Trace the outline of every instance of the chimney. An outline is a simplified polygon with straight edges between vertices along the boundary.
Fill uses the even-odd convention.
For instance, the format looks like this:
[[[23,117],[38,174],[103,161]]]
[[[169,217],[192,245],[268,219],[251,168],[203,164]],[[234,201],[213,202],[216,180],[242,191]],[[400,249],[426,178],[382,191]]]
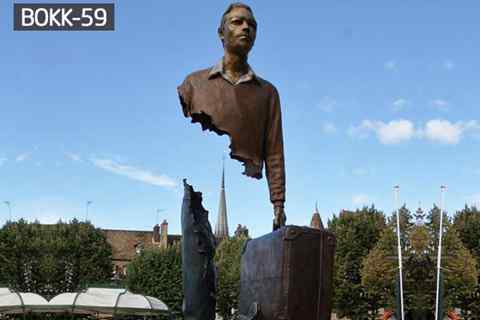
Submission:
[[[235,237],[244,237],[249,238],[249,232],[247,227],[240,224],[239,223],[235,232]]]
[[[156,224],[153,229],[153,243],[159,243],[160,241],[160,226],[157,224]]]
[[[165,248],[167,248],[168,244],[168,222],[165,220],[164,220],[161,225],[160,230],[161,228],[160,237],[160,243],[161,241],[160,247]]]

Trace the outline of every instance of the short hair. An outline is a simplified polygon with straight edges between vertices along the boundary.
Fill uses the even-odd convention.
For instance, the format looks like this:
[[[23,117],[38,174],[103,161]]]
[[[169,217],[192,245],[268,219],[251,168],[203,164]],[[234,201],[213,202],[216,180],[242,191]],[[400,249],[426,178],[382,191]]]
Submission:
[[[223,14],[221,20],[218,30],[218,32],[222,32],[221,31],[225,22],[226,15],[236,8],[243,8],[249,11],[252,15],[253,17],[253,12],[251,8],[247,5],[243,3],[239,2],[236,2],[229,5]]]

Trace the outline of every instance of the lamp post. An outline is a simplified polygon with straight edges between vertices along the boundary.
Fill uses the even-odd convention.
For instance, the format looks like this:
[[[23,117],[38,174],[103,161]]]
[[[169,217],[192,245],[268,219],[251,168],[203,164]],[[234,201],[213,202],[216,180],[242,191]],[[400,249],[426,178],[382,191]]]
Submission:
[[[9,201],[4,201],[4,204],[8,207],[9,215],[9,221],[13,220],[12,219],[11,206],[11,202]]]
[[[87,201],[86,204],[86,213],[85,222],[89,221],[88,220],[89,213],[89,209],[90,205],[94,202],[90,201]]]
[[[439,316],[442,316],[439,314],[440,308],[440,284],[441,260],[442,246],[443,224],[444,201],[444,194],[447,189],[447,187],[443,185],[440,187],[441,191],[440,216],[439,233],[439,241],[437,257],[437,268],[436,299],[435,316],[435,320],[439,320]]]
[[[404,320],[404,309],[403,288],[403,279],[402,256],[401,242],[400,223],[400,218],[399,213],[400,215],[399,204],[399,192],[400,188],[397,184],[394,188],[394,198],[396,211],[397,229],[397,237],[398,253],[399,275],[399,282],[400,306],[401,320]]]

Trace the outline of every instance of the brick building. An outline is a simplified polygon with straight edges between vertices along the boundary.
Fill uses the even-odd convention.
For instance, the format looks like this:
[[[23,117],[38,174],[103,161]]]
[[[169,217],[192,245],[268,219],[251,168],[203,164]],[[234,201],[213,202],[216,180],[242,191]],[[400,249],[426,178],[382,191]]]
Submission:
[[[159,226],[158,224],[154,226],[152,231],[125,230],[103,229],[107,242],[112,246],[112,260],[114,267],[114,273],[118,278],[126,274],[126,267],[142,250],[154,248],[165,248],[180,242],[181,238],[181,235],[168,235],[168,224],[166,220]]]

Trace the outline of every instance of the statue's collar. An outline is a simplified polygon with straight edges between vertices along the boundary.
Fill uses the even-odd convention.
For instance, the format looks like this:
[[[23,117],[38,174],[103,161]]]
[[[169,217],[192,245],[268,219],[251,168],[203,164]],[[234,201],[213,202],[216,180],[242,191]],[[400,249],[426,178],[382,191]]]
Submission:
[[[233,85],[237,85],[244,82],[254,81],[258,83],[260,83],[259,82],[256,75],[250,66],[248,66],[248,72],[240,77],[237,82],[232,81],[227,75],[224,71],[223,66],[223,58],[222,58],[213,66],[209,72],[208,79],[211,79],[219,75],[220,75],[227,81]]]

